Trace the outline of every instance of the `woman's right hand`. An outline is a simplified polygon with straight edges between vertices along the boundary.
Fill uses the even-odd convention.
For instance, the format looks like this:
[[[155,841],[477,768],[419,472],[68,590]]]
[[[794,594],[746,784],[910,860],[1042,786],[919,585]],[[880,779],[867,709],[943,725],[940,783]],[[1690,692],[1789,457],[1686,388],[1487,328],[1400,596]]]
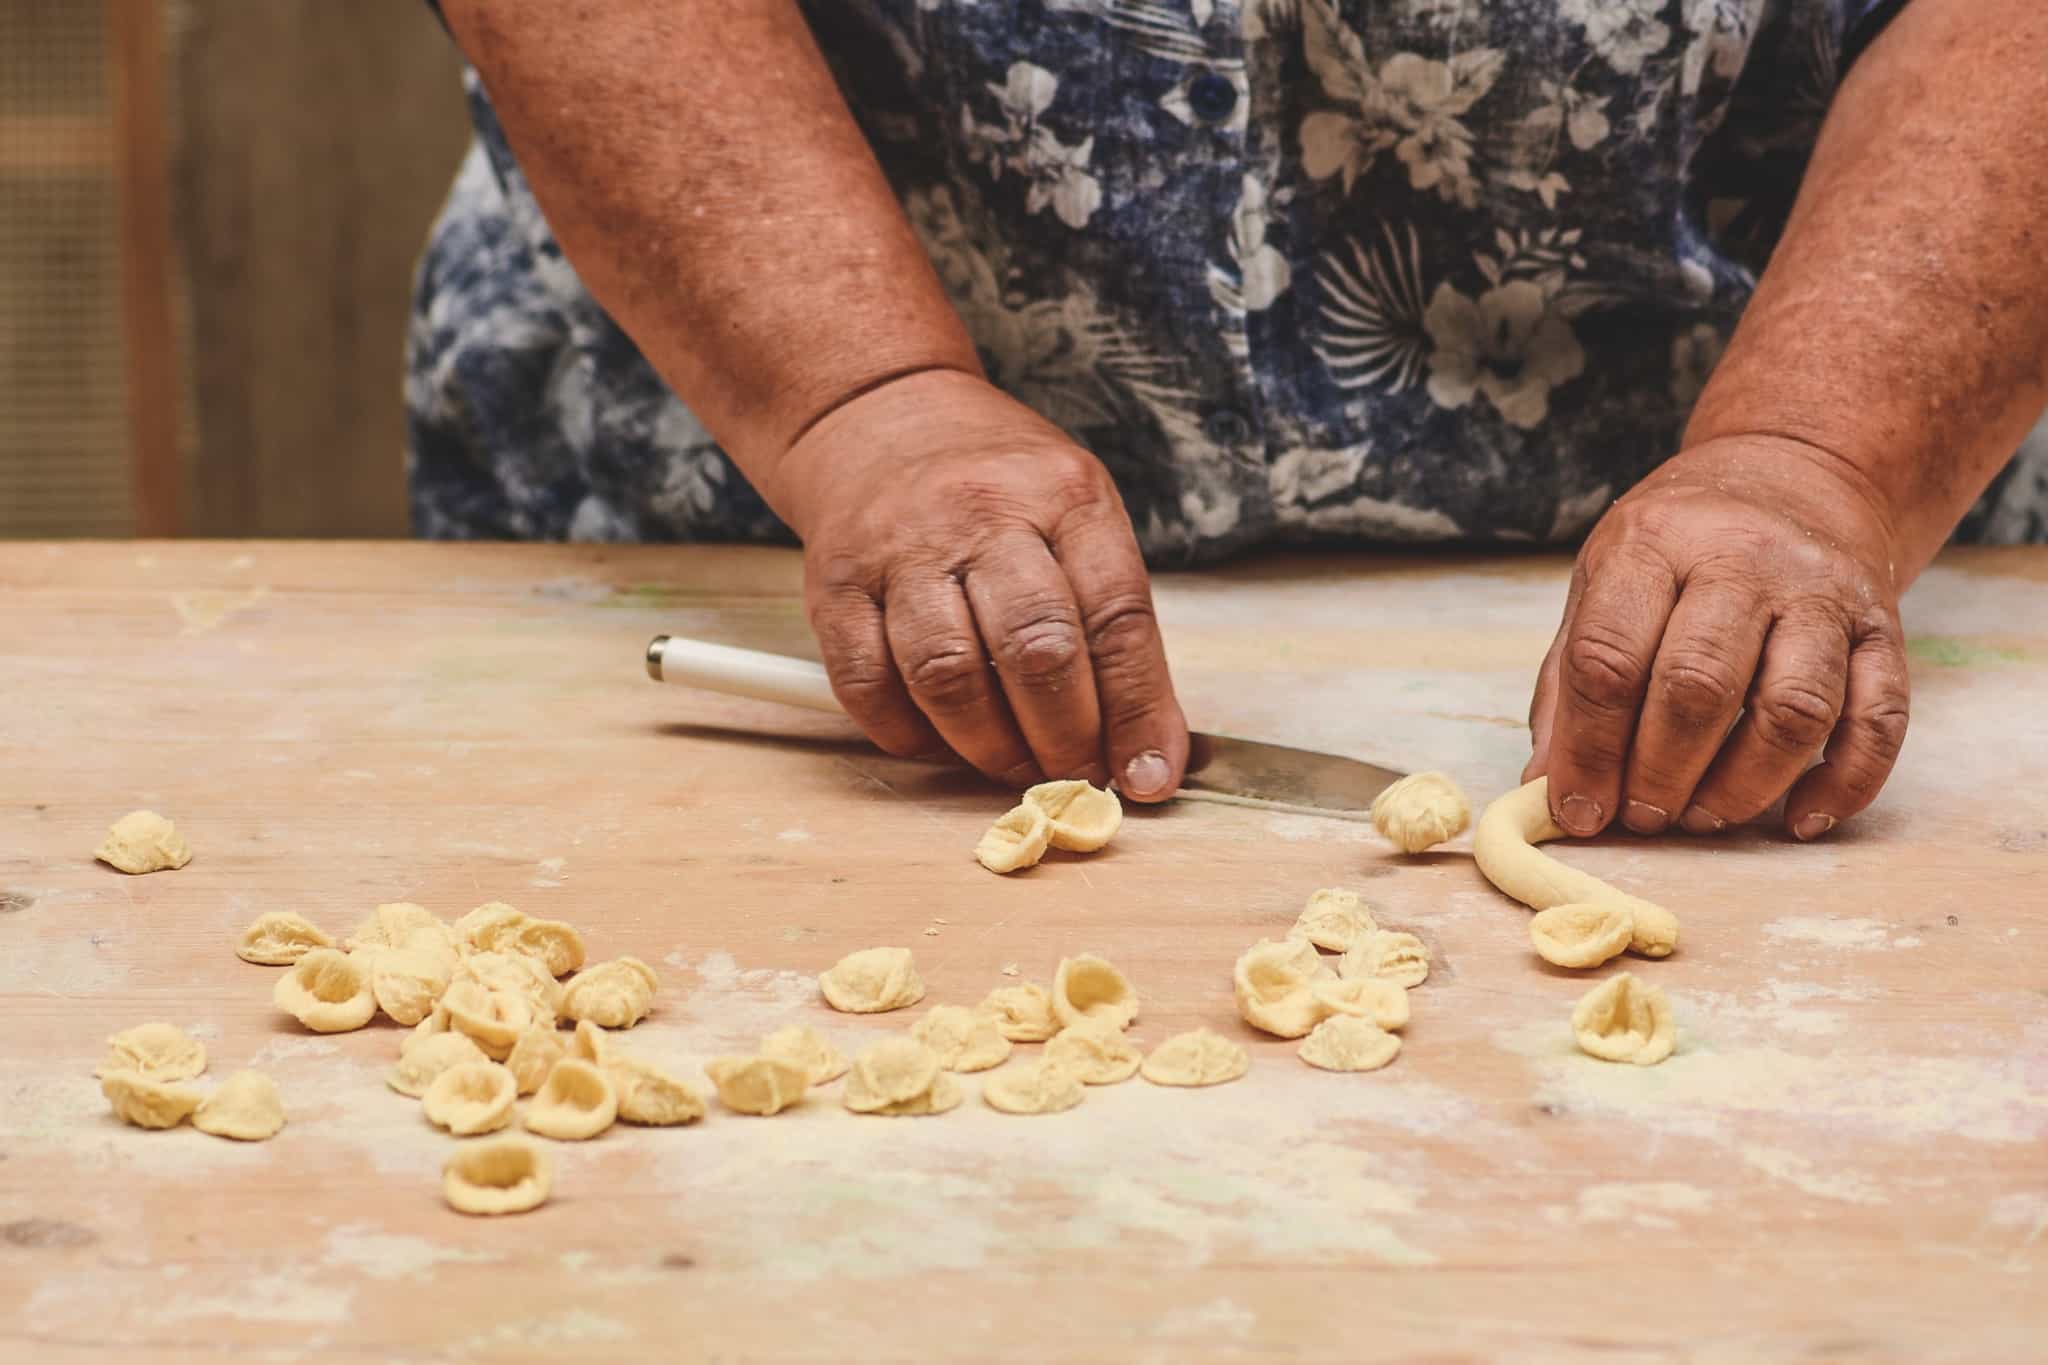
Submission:
[[[802,537],[806,564],[806,608],[838,701],[879,747],[900,757],[951,752],[1012,789],[1055,776],[1115,782],[1129,799],[1158,802],[1175,792],[1187,760],[1187,729],[1171,684],[1141,555],[1116,487],[1099,461],[1038,415],[979,378],[951,370],[928,370],[889,381],[835,408],[801,436],[776,466],[773,499]]]

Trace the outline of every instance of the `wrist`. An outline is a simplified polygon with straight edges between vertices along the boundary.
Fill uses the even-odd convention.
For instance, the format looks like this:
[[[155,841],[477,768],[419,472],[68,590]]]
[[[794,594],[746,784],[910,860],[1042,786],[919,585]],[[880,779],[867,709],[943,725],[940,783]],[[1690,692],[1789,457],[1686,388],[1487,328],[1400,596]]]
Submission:
[[[1804,435],[1775,430],[1744,429],[1689,431],[1682,451],[1644,482],[1646,488],[1666,479],[1737,494],[1752,502],[1764,503],[1798,521],[1831,546],[1854,553],[1898,593],[1923,565],[1912,560],[1910,539],[1891,497],[1850,455]]]
[[[949,444],[947,437],[960,434],[963,401],[992,391],[977,365],[971,370],[956,365],[929,364],[884,375],[851,388],[813,414],[759,475],[748,469],[762,495],[802,541],[808,542],[821,512],[845,500],[849,486],[870,466],[879,462],[899,467],[920,449]]]

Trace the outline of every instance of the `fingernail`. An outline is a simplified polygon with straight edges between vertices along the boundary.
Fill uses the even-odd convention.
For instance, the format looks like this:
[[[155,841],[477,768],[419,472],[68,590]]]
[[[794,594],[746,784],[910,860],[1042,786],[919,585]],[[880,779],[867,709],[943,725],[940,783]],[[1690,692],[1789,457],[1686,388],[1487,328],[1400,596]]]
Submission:
[[[1598,803],[1583,795],[1571,794],[1564,798],[1559,807],[1560,826],[1569,833],[1582,836],[1596,833],[1601,824],[1602,808]]]
[[[1821,812],[1813,812],[1802,818],[1794,827],[1793,832],[1796,838],[1802,841],[1808,841],[1819,838],[1833,829],[1837,823],[1835,817]]]
[[[1692,805],[1686,810],[1681,818],[1681,825],[1686,831],[1696,834],[1707,834],[1718,833],[1725,829],[1726,821],[1697,805]]]
[[[1670,823],[1669,811],[1642,801],[1629,800],[1624,811],[1624,822],[1629,828],[1643,832],[1654,832],[1662,829]]]
[[[1170,769],[1163,755],[1157,751],[1145,751],[1132,758],[1125,767],[1121,786],[1127,794],[1141,798],[1159,795],[1170,780]]]

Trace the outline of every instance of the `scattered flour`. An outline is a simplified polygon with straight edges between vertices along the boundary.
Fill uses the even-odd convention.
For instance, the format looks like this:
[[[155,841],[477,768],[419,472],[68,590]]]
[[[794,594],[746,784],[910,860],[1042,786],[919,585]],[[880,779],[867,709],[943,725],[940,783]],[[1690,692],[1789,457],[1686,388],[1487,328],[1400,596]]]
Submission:
[[[777,840],[784,842],[810,842],[814,837],[811,832],[800,826],[780,830],[776,836]]]
[[[327,1236],[322,1263],[350,1268],[375,1279],[418,1279],[442,1263],[486,1263],[497,1259],[487,1255],[445,1246],[421,1237],[385,1233],[368,1224],[353,1224],[333,1229]]]
[[[1555,1206],[1545,1212],[1553,1221],[1582,1223],[1628,1222],[1644,1228],[1671,1229],[1679,1224],[1672,1214],[1705,1212],[1712,1205],[1713,1195],[1705,1189],[1677,1182],[1618,1182],[1587,1186],[1578,1192],[1575,1206]]]
[[[313,1057],[332,1057],[341,1051],[341,1044],[330,1036],[299,1036],[284,1034],[273,1037],[253,1054],[248,1064],[252,1068],[267,1069],[289,1059]]]
[[[1783,1149],[1744,1144],[1738,1150],[1743,1160],[1752,1167],[1774,1178],[1793,1185],[1809,1195],[1854,1204],[1877,1205],[1889,1202],[1871,1181],[1853,1172],[1837,1168],[1822,1168],[1806,1157]]]
[[[1297,1078],[1275,1061],[1263,1074],[1272,1102],[1207,1107],[1196,1132],[1187,1114],[1203,1097],[1155,1087],[1106,1087],[1089,1094],[1092,1122],[1052,1130],[991,1112],[972,1100],[945,1123],[917,1126],[835,1123],[828,1096],[807,1102],[767,1124],[710,1126],[697,1135],[690,1162],[656,1167],[650,1196],[686,1201],[707,1185],[725,1192],[726,1217],[773,1204],[774,1220],[699,1228],[705,1237],[745,1252],[744,1273],[795,1280],[1058,1263],[1112,1247],[1166,1270],[1229,1263],[1246,1256],[1359,1257],[1401,1267],[1435,1264],[1428,1242],[1463,1227],[1457,1211],[1426,1208],[1431,1175],[1427,1149],[1386,1133],[1387,1120],[1461,1134],[1466,1140],[1511,1142],[1512,1131],[1430,1086],[1317,1087],[1313,1073]],[[1019,1206],[1045,1209],[1047,1217],[1018,1220]],[[1368,1137],[1356,1130],[1369,1114],[1376,1125]],[[1387,1096],[1361,1105],[1365,1092],[1385,1089]]]
[[[1880,921],[1864,918],[1839,918],[1824,916],[1800,916],[1779,919],[1763,925],[1764,936],[1775,940],[1805,943],[1838,949],[1875,950],[1887,947],[1887,926]]]
[[[2048,1190],[2015,1192],[2001,1196],[1993,1204],[1989,1214],[1990,1222],[1995,1226],[2016,1228],[2020,1231],[2022,1245],[2032,1245],[2048,1238]]]
[[[1255,1311],[1226,1297],[1217,1297],[1202,1303],[1171,1309],[1160,1318],[1153,1328],[1154,1335],[1187,1338],[1203,1341],[1222,1339],[1242,1341],[1249,1339],[1259,1321]]]
[[[156,1322],[164,1324],[215,1317],[247,1322],[267,1322],[309,1325],[347,1323],[356,1293],[354,1288],[318,1282],[300,1270],[254,1275],[241,1280],[227,1292],[198,1296],[173,1292],[154,1297]],[[218,1287],[223,1269],[212,1268],[205,1282]],[[227,1263],[226,1273],[232,1273],[232,1263]]]
[[[1539,1075],[1536,1098],[1574,1108],[1621,1114],[1661,1131],[1725,1139],[1733,1122],[1752,1118],[1806,1128],[1835,1145],[1853,1128],[1868,1136],[1902,1142],[1942,1136],[1997,1143],[2033,1143],[2048,1140],[2048,1092],[2027,1080],[2024,1060],[2000,1055],[1934,1057],[1878,1056],[1837,1049],[1818,1056],[1801,1055],[1770,1044],[1742,1046],[1740,1037],[1702,1037],[1700,1019],[1680,997],[1680,1050],[1658,1067],[1644,1069],[1602,1063],[1578,1052],[1562,1020],[1519,1025],[1493,1034],[1495,1046],[1532,1060]]]
[[[566,865],[566,859],[559,856],[540,859],[536,865],[538,875],[529,881],[529,886],[536,889],[551,889],[560,887],[563,883],[563,875]]]
[[[580,1309],[571,1309],[551,1315],[505,1321],[490,1331],[473,1335],[445,1348],[456,1356],[501,1356],[509,1352],[525,1356],[536,1354],[534,1347],[560,1347],[602,1342],[626,1342],[639,1340],[638,1329],[621,1320]],[[540,1352],[569,1359],[583,1358],[580,1352]]]

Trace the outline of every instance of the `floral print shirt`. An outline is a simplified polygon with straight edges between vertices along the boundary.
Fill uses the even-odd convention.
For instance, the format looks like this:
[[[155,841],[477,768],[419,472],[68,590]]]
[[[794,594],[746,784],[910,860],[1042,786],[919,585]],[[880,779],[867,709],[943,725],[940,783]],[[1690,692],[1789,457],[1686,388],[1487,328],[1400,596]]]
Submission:
[[[1278,540],[1564,542],[1584,532],[1610,502],[1669,454],[1765,263],[1842,70],[1901,0],[814,0],[805,10],[853,109],[997,384],[1067,430],[1112,471],[1149,559],[1178,564]],[[427,536],[672,540],[787,536],[759,496],[582,287],[551,236],[473,74],[468,84],[478,135],[419,270],[408,383],[414,520]],[[2014,462],[1964,528],[1996,539],[2048,539],[2048,458]]]

